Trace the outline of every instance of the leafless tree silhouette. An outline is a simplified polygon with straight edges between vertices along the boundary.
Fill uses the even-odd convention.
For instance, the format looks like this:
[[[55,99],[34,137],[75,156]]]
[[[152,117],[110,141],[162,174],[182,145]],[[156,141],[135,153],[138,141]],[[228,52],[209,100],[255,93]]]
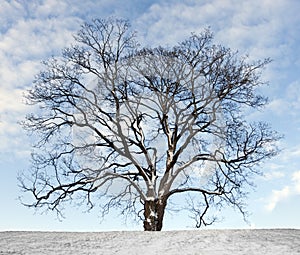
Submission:
[[[216,218],[207,216],[211,207],[219,210],[225,205],[232,205],[245,214],[244,202],[247,188],[253,186],[252,177],[259,172],[258,163],[277,154],[276,142],[280,137],[263,122],[248,123],[243,115],[246,110],[260,108],[268,101],[255,90],[262,84],[260,72],[269,60],[252,62],[227,48],[212,43],[212,34],[208,29],[199,34],[193,34],[175,47],[141,48],[136,40],[135,33],[131,32],[128,21],[113,19],[98,19],[88,24],[84,24],[75,37],[77,45],[65,49],[61,57],[48,60],[27,96],[28,103],[37,106],[22,124],[36,140],[31,169],[23,172],[19,179],[23,190],[32,194],[34,199],[33,203],[23,202],[29,206],[46,208],[60,213],[65,202],[76,200],[91,207],[98,203],[104,216],[113,208],[119,208],[122,214],[132,213],[143,220],[144,230],[157,231],[162,229],[164,215],[169,199],[186,194],[189,199],[187,209],[194,214],[198,227],[212,223]]]

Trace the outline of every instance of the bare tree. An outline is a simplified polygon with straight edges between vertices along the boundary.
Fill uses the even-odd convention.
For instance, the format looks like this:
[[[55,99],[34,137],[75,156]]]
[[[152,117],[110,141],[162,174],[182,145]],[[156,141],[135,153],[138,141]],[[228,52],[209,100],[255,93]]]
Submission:
[[[143,220],[144,230],[157,231],[162,229],[167,202],[173,197],[186,194],[189,200],[187,209],[194,214],[198,227],[212,223],[216,219],[207,217],[210,207],[220,209],[225,205],[232,205],[245,214],[244,201],[248,187],[254,186],[250,179],[259,172],[258,167],[260,162],[275,155],[277,151],[275,143],[280,137],[262,122],[248,123],[242,114],[250,109],[257,109],[266,104],[266,99],[255,92],[256,88],[265,83],[260,80],[260,71],[270,60],[251,62],[229,49],[212,44],[212,33],[207,30],[200,34],[192,34],[188,39],[173,47],[141,48],[136,41],[135,33],[131,32],[127,21],[111,19],[103,20],[98,19],[89,24],[84,24],[75,37],[78,44],[64,50],[62,57],[46,60],[44,70],[40,72],[27,96],[28,103],[38,106],[32,115],[28,115],[23,124],[36,140],[32,167],[19,178],[23,190],[33,195],[34,202],[25,204],[34,207],[42,207],[62,213],[63,203],[77,199],[91,208],[96,204],[100,203],[103,216],[113,207],[120,209],[122,214],[132,213]]]

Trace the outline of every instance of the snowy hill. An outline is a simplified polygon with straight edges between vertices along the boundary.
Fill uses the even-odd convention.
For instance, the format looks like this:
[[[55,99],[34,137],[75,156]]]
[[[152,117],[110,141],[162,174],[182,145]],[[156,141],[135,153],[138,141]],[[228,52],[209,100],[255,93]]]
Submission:
[[[239,254],[271,254],[275,255],[294,254],[300,254],[300,230],[290,229],[280,229],[264,230],[204,230],[182,231],[144,232],[129,231],[127,232],[74,232],[0,232],[0,255],[16,254],[29,255],[38,255],[42,254],[53,255],[68,254],[93,255],[108,254],[131,255],[140,254],[144,255],[149,254],[154,254],[171,255],[175,254],[188,255],[202,255],[228,254],[232,255]]]

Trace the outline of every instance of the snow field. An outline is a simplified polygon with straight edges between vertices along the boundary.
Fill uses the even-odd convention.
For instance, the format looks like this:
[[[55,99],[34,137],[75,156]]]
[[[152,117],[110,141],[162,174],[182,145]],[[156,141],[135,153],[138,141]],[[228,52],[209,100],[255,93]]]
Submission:
[[[145,232],[130,231],[116,232],[9,232],[0,232],[0,255],[18,254],[19,255],[39,255],[43,254],[52,255],[73,255],[77,254],[84,255],[117,254],[121,255],[150,254],[175,255],[173,254],[188,255],[215,255],[222,254],[226,255],[245,254],[249,255],[254,254],[291,255],[296,254],[300,254],[300,230],[292,229],[251,229],[247,230],[201,230],[179,231]]]

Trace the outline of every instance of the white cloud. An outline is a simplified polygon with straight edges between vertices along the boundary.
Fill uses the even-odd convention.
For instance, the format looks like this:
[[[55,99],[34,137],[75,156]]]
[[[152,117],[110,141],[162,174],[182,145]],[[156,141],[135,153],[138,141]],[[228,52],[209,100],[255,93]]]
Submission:
[[[284,115],[289,112],[290,112],[289,103],[286,99],[280,98],[278,98],[273,100],[267,105],[266,110],[270,111],[276,115]]]
[[[272,171],[264,174],[264,178],[267,180],[279,179],[284,177],[285,175],[285,173],[281,171]]]
[[[299,193],[300,195],[300,171],[296,171],[298,172],[294,172],[292,178],[292,179],[294,182],[294,189],[298,195]]]
[[[285,199],[291,194],[290,187],[287,186],[280,190],[274,190],[272,191],[272,195],[267,205],[265,206],[266,210],[270,212],[274,210],[277,205],[280,201]]]
[[[23,102],[23,90],[19,89],[10,89],[0,88],[0,142],[0,152],[6,153],[12,157],[15,153],[22,154],[28,150],[29,143],[26,145],[27,138],[24,132],[18,122],[24,119],[25,114],[27,109]]]
[[[23,7],[21,2],[19,1],[12,0],[12,1],[7,0],[3,0],[2,2],[1,0],[0,17],[0,21],[1,25],[0,32],[3,33],[9,29],[14,23],[17,19],[18,20],[26,15],[26,12]],[[1,35],[0,37],[1,39]]]
[[[272,212],[275,208],[281,201],[285,200],[290,197],[300,195],[300,171],[296,171],[292,173],[292,176],[289,185],[287,185],[283,188],[278,190],[272,190],[272,193],[268,200],[267,205],[266,203],[265,208],[268,212]],[[275,176],[278,175],[279,178],[283,177],[282,173],[278,172]]]
[[[62,20],[52,19],[41,20],[37,19],[21,20],[16,23],[12,28],[10,28],[0,42],[0,47],[1,51],[6,52],[7,57],[9,57],[11,61],[21,61],[24,59],[28,58],[32,59],[36,58],[40,59],[48,54],[58,53],[58,49],[60,49],[68,45],[68,42],[71,42],[72,36],[71,38],[72,31],[69,31],[70,28],[68,28],[70,22],[75,22],[67,18]]]
[[[293,26],[298,24],[299,19],[297,14],[297,10],[300,5],[294,1],[276,1],[260,0],[246,1],[224,0],[215,0],[213,1],[191,1],[187,2],[177,1],[157,3],[153,4],[149,10],[140,18],[140,25],[143,29],[147,41],[159,43],[166,43],[175,44],[191,32],[196,32],[201,31],[204,27],[211,26],[216,35],[217,39],[227,44],[231,47],[245,51],[257,58],[269,56],[273,57],[286,53],[292,43],[296,43]],[[287,36],[282,37],[283,34]]]
[[[24,104],[22,103],[23,91],[24,90],[17,89],[13,89],[11,90],[0,88],[0,112],[4,113],[19,112],[23,110],[24,108]]]
[[[71,8],[72,10],[72,5],[68,4],[67,1],[53,0],[45,0],[40,4],[35,4],[34,9],[35,12],[38,17],[48,18],[50,16],[48,15],[55,16],[53,15],[57,16],[66,15],[64,14],[68,13],[68,8]],[[32,5],[28,7],[28,8],[32,8]]]
[[[290,114],[296,114],[298,117],[298,113],[300,109],[300,80],[297,80],[293,82],[287,87],[287,98],[290,103],[289,104],[289,110]]]
[[[300,79],[294,81],[290,84],[286,86],[286,88],[284,92],[279,94],[278,97],[273,99],[267,106],[266,110],[267,110],[276,115],[297,117],[299,116],[298,112],[300,109]]]
[[[137,23],[140,29],[139,30],[144,32],[143,36],[145,41],[150,44],[152,43],[159,44],[168,44],[173,45],[190,35],[191,32],[199,32],[211,25],[214,31],[216,27],[227,25],[226,19],[231,16],[234,4],[230,4],[231,1],[224,0],[222,1],[193,1],[185,2],[179,1],[155,3],[150,7],[148,11],[141,16]]]
[[[2,19],[6,16],[7,24],[7,29],[3,31],[0,40],[0,56],[1,60],[0,67],[0,88],[1,92],[0,111],[0,115],[3,115],[6,111],[20,109],[22,108],[20,104],[21,98],[20,89],[26,89],[33,79],[35,74],[40,70],[40,61],[47,58],[52,54],[60,53],[61,49],[71,41],[72,27],[77,29],[76,18],[63,17],[59,18],[49,18],[45,10],[51,11],[47,6],[51,1],[45,1],[43,5],[39,5],[37,1],[20,2],[16,1],[5,1]],[[56,8],[58,13],[65,9],[62,5],[57,3]],[[44,6],[45,11],[35,11]],[[14,20],[10,20],[10,14],[14,14]],[[12,99],[11,95],[15,96],[18,90],[18,95]],[[42,12],[46,17],[40,16]],[[52,11],[56,10],[53,6]]]
[[[18,122],[25,118],[26,108],[23,102],[23,93],[31,84],[35,75],[40,69],[40,61],[47,59],[50,55],[60,53],[62,48],[68,45],[73,40],[72,33],[79,28],[79,18],[66,15],[69,8],[64,1],[34,1],[5,1],[1,3],[0,14],[1,27],[0,32],[0,103],[0,150],[1,154],[5,153],[9,155],[16,153],[20,155],[26,154],[28,149],[29,144],[25,135]]]
[[[282,153],[280,155],[280,159],[286,164],[290,164],[290,166],[294,163],[298,164],[297,159],[299,159],[300,155],[300,145],[297,144],[293,146],[290,146],[288,145],[290,144],[286,144],[285,147],[286,147],[289,146],[287,149],[284,149]]]

